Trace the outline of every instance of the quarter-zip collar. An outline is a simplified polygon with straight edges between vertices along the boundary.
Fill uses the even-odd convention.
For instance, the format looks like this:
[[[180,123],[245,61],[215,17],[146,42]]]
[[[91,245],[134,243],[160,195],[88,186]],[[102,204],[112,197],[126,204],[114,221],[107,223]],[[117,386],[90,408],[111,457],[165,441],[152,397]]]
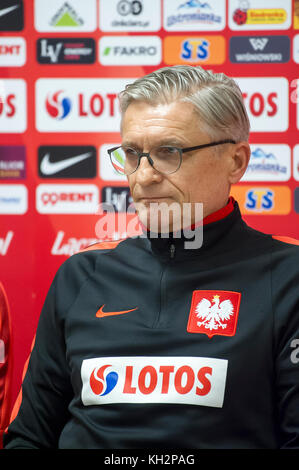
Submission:
[[[221,239],[226,238],[232,227],[238,222],[244,224],[241,215],[238,204],[231,196],[227,205],[223,208],[215,212],[204,218],[202,224],[191,228],[195,233],[194,237],[198,237],[197,240],[200,240],[200,231],[202,231],[202,243],[199,247],[192,248],[190,242],[196,238],[189,238],[190,232],[187,238],[182,230],[180,233],[173,233],[167,234],[167,238],[163,238],[162,234],[157,234],[155,238],[151,236],[150,232],[147,232],[147,236],[152,252],[165,260],[170,259],[176,259],[176,260],[193,257],[205,253],[209,249],[221,243]],[[190,248],[185,248],[189,244]]]

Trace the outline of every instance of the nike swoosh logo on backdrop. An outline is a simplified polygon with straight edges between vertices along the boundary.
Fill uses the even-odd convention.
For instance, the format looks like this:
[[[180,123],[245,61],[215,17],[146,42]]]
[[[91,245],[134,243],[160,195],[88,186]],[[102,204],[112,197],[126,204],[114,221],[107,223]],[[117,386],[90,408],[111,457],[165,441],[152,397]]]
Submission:
[[[43,174],[48,175],[52,175],[58,172],[70,167],[83,160],[89,158],[92,154],[93,153],[89,152],[57,162],[51,162],[49,153],[46,154],[43,158],[40,165],[40,169]]]
[[[6,8],[0,10],[0,17],[5,15],[19,7],[19,5],[16,5]]]
[[[108,316],[112,316],[117,315],[124,314],[138,309],[138,307],[129,310],[117,311],[107,312],[103,312],[103,307],[106,305],[102,305],[98,311],[97,310],[96,317],[100,318]]]

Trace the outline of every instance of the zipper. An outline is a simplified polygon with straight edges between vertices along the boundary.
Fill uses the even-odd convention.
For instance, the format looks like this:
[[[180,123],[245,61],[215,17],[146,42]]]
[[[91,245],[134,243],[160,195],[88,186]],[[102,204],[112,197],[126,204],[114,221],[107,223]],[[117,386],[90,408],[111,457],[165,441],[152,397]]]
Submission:
[[[170,257],[172,260],[175,256],[175,245],[172,243],[170,246],[169,250],[170,252]]]
[[[164,287],[164,279],[167,268],[167,263],[163,263],[163,265],[159,282],[160,284],[160,308],[157,317],[152,326],[153,329],[158,328],[159,328],[159,324],[161,320],[161,314],[163,309],[164,299],[165,294],[164,293],[165,288]],[[170,259],[174,259],[176,249],[175,244],[171,243],[169,247],[169,257]]]

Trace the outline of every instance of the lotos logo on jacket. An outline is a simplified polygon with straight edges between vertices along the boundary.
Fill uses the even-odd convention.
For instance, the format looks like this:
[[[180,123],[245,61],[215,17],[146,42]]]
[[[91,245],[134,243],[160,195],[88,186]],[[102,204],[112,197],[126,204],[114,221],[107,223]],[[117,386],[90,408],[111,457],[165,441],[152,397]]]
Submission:
[[[222,407],[224,396],[228,360],[204,357],[161,357],[143,356],[141,357],[125,357],[95,358],[83,360],[81,368],[81,376],[83,385],[81,397],[84,405],[102,405],[116,403],[163,403],[186,404],[216,407]]]
[[[118,380],[118,375],[116,372],[112,371],[106,374],[104,378],[104,373],[107,368],[111,367],[111,365],[105,365],[94,369],[90,377],[90,386],[94,394],[102,396],[106,395],[112,391],[116,385]]]

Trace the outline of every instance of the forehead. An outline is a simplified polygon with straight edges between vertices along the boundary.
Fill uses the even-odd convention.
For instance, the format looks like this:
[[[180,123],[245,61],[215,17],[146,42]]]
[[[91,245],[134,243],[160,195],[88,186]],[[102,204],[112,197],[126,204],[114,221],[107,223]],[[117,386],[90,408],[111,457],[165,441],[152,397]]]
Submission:
[[[186,142],[194,138],[195,133],[199,137],[201,133],[203,138],[205,134],[201,127],[200,119],[195,112],[194,106],[190,103],[180,102],[176,102],[168,104],[159,104],[154,106],[144,102],[133,102],[128,107],[123,117],[122,121],[121,132],[123,139],[140,139],[168,137],[179,138]]]

